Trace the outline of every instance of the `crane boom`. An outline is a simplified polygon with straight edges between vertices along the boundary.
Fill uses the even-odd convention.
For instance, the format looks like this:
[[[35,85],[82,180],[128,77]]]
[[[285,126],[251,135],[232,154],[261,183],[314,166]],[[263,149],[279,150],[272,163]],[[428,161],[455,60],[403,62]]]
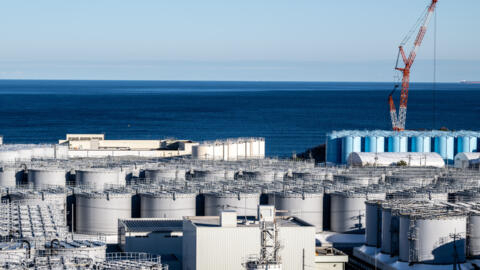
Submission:
[[[402,131],[405,129],[407,106],[408,100],[408,96],[410,77],[410,69],[416,57],[419,47],[420,47],[426,33],[428,25],[435,10],[436,5],[439,0],[432,0],[431,4],[428,6],[427,11],[423,19],[414,43],[412,50],[411,49],[408,59],[404,50],[404,44],[399,45],[399,53],[397,57],[397,64],[395,69],[402,72],[402,80],[400,100],[399,111],[397,116],[396,108],[392,96],[397,86],[394,89],[389,95],[389,99],[390,113],[392,125],[393,130],[398,131]],[[398,61],[401,56],[404,66],[403,68],[398,66]]]

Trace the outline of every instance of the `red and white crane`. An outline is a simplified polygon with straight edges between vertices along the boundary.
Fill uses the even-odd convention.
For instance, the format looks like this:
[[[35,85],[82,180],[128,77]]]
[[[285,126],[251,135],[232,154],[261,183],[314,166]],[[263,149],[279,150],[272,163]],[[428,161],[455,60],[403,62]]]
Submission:
[[[390,93],[389,98],[390,113],[393,130],[397,131],[401,131],[405,130],[406,117],[408,97],[410,73],[410,69],[416,57],[419,48],[423,40],[427,30],[427,27],[434,12],[438,0],[432,0],[426,10],[426,11],[418,21],[420,25],[419,31],[409,55],[407,59],[404,49],[404,46],[408,41],[416,28],[415,26],[399,46],[399,52],[397,58],[397,63],[394,69],[402,72],[402,80],[399,110],[398,116],[392,95],[398,86],[396,84],[394,90]],[[404,67],[398,67],[400,55],[404,63]]]

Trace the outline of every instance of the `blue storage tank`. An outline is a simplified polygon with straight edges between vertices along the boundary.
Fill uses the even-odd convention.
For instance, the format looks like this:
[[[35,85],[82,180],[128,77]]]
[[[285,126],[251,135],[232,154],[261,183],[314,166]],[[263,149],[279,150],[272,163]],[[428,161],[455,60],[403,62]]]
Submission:
[[[353,152],[361,152],[362,146],[362,138],[358,136],[356,136],[355,138],[354,136],[353,147]]]
[[[429,137],[422,136],[412,137],[412,148],[411,146],[412,152],[431,152],[431,138]]]
[[[357,136],[347,136],[343,138],[342,143],[342,159],[341,161],[344,165],[348,160],[348,156],[353,152],[361,152],[361,137]]]
[[[341,163],[345,164],[348,159],[348,155],[353,151],[353,136],[347,136],[342,138],[342,156]]]
[[[462,136],[457,139],[457,149],[458,153],[463,152],[477,152],[477,139],[476,137],[468,136]]]
[[[327,162],[338,163],[342,162],[341,161],[342,152],[341,154],[342,149],[341,146],[342,140],[338,138],[329,138],[327,142]]]
[[[408,137],[399,137],[399,152],[408,152]]]
[[[442,136],[438,137],[435,137],[435,146],[434,148],[436,153],[438,153],[447,163],[451,163],[453,162],[454,154],[454,137],[448,136]]]
[[[385,145],[384,141],[384,137],[370,136],[369,136],[365,138],[365,152],[384,152],[384,145]]]
[[[393,136],[388,138],[388,152],[400,152],[400,137],[398,136]]]
[[[400,136],[393,136],[388,138],[388,152],[408,152],[408,137]]]

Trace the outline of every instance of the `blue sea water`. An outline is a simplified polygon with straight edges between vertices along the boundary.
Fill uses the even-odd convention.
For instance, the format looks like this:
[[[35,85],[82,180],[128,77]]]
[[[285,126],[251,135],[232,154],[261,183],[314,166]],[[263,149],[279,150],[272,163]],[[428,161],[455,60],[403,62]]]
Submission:
[[[387,96],[394,86],[390,83],[290,82],[138,81],[84,81],[0,80],[0,131],[6,143],[26,143],[55,142],[67,133],[105,133],[108,139],[152,139],[169,137],[194,140],[198,141],[243,136],[261,136],[266,138],[266,153],[270,156],[289,156],[294,152],[299,153],[310,147],[324,143],[326,133],[332,130],[351,129],[390,129]],[[480,85],[453,83],[436,85],[436,90],[432,91],[432,83],[413,83],[410,90],[407,119],[407,129],[428,129],[439,128],[480,130]]]

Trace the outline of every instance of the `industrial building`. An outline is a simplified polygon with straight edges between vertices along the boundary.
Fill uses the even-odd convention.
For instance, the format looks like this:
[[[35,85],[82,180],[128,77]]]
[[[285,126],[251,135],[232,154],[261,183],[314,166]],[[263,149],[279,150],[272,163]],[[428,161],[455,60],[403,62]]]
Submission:
[[[193,158],[205,160],[219,160],[232,161],[244,159],[260,159],[265,157],[265,138],[237,138],[235,139],[229,139],[205,142],[198,145],[193,146],[192,153]]]
[[[350,153],[355,152],[364,152],[375,153],[390,152],[401,153],[408,152],[425,153],[434,152],[439,154],[446,163],[453,163],[455,155],[459,153],[464,153],[477,152],[479,148],[479,144],[480,132],[470,131],[401,131],[403,132],[378,130],[372,131],[346,130],[342,131],[333,131],[327,135],[327,142],[326,161],[335,164],[347,164]]]
[[[370,166],[381,167],[396,166],[404,162],[404,166],[421,167],[434,167],[441,168],[445,167],[445,162],[439,154],[430,152],[426,153],[408,152],[389,153],[356,152],[351,152],[348,158],[347,164],[350,166]]]
[[[172,269],[187,269],[201,266],[207,269],[224,269],[229,262],[228,268],[255,269],[268,264],[283,269],[299,269],[303,268],[332,269],[343,268],[347,257],[369,266],[370,258],[360,254],[371,252],[370,246],[375,244],[372,228],[377,228],[369,217],[375,202],[381,202],[382,209],[388,206],[395,212],[402,207],[414,209],[429,205],[470,205],[480,201],[478,169],[473,166],[475,158],[472,154],[457,154],[459,160],[469,166],[448,167],[438,153],[377,153],[352,152],[350,156],[351,164],[332,166],[305,161],[278,159],[203,160],[190,157],[179,157],[163,159],[134,156],[123,157],[79,158],[14,160],[0,164],[0,191],[3,202],[0,226],[0,244],[5,243],[5,260],[14,264],[36,261],[33,265],[62,265],[67,268],[73,265],[96,266],[103,264],[127,269],[143,265],[167,265]],[[447,223],[456,222],[457,214],[447,215],[439,209],[413,215],[401,210],[413,220],[429,217],[440,218]],[[258,205],[276,208],[277,227],[259,220]],[[261,251],[262,241],[267,232],[277,235],[280,248],[276,245],[267,253]],[[213,253],[222,255],[226,260],[211,259]],[[431,260],[423,255],[418,258],[424,265]],[[118,249],[125,253],[113,255],[109,252]],[[469,210],[466,221],[467,225],[473,212]],[[23,254],[18,258],[8,253]],[[82,257],[69,256],[75,252]],[[129,256],[130,251],[138,255]]]
[[[168,157],[191,155],[193,146],[199,144],[188,140],[173,140],[169,139],[159,140],[106,140],[104,134],[67,134],[65,139],[59,141],[59,145],[68,145],[68,157],[73,158],[98,157],[118,156],[133,156],[153,158]]]
[[[454,165],[457,168],[462,168],[479,169],[480,167],[480,153],[478,152],[472,153],[466,152],[464,153],[460,153],[455,156]]]

